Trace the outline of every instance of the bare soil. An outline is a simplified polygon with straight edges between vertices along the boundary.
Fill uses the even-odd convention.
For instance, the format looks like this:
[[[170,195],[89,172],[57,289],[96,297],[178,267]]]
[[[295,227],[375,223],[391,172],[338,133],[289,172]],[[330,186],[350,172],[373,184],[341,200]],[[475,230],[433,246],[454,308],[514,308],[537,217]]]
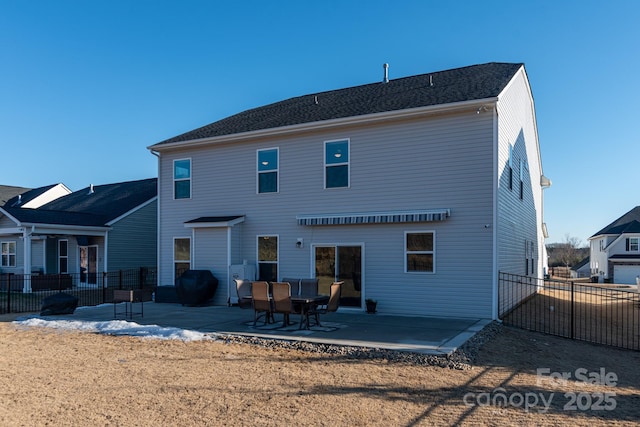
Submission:
[[[188,342],[102,335],[45,328],[29,328],[5,321],[0,324],[0,426],[76,426],[99,425],[111,426],[310,425],[326,426],[505,425],[574,425],[583,426],[636,425],[640,420],[640,353],[600,346],[504,327],[481,347],[470,369],[461,370],[380,360],[361,360],[343,356],[211,341]],[[561,381],[562,373],[571,377]],[[551,402],[547,409],[542,401]]]

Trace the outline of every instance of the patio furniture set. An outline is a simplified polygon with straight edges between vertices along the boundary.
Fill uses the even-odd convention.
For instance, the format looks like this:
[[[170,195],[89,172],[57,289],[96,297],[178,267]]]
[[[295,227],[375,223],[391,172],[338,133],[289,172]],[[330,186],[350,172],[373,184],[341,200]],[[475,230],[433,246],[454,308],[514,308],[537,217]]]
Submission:
[[[313,325],[322,326],[320,322],[320,315],[337,311],[340,300],[340,293],[343,282],[334,282],[330,288],[330,295],[318,295],[318,279],[301,279],[283,278],[281,282],[251,281],[235,279],[238,298],[238,305],[242,308],[254,308],[254,327],[260,319],[266,324],[275,323],[274,313],[283,314],[283,321],[282,328],[293,324],[290,320],[291,313],[300,315],[299,329],[308,329]]]

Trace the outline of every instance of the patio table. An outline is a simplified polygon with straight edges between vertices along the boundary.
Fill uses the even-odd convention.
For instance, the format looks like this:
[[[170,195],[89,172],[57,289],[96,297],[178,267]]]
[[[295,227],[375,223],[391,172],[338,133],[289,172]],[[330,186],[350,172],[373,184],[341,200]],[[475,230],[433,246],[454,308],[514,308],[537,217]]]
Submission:
[[[310,325],[309,319],[309,315],[310,309],[314,306],[328,303],[329,299],[329,295],[311,295],[307,296],[301,295],[297,295],[295,296],[291,296],[291,300],[292,304],[299,304],[301,308],[301,319],[299,329],[309,329]],[[320,326],[319,321],[318,324]]]

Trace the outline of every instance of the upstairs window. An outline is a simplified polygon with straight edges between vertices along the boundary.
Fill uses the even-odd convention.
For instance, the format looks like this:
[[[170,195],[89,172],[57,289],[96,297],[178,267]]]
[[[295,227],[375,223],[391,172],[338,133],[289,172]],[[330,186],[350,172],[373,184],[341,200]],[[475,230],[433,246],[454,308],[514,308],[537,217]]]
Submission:
[[[258,256],[259,280],[264,281],[278,281],[278,236],[258,236]]]
[[[178,160],[174,160],[174,199],[186,199],[191,198],[191,159],[182,159]]]
[[[0,266],[5,267],[16,267],[16,241],[10,241],[8,242],[2,242],[0,246],[1,250],[1,262]]]
[[[435,271],[434,267],[435,247],[435,232],[407,232],[405,235],[405,272],[433,273]]]
[[[638,238],[629,238],[627,239],[626,240],[626,250],[629,252],[638,252],[640,249],[639,243],[640,239]]]
[[[338,141],[331,141],[325,142],[325,188],[336,188],[349,187],[349,140],[340,140]]]
[[[279,152],[278,148],[274,148],[270,149],[257,150],[257,179],[258,193],[271,193],[278,192],[278,164]]]

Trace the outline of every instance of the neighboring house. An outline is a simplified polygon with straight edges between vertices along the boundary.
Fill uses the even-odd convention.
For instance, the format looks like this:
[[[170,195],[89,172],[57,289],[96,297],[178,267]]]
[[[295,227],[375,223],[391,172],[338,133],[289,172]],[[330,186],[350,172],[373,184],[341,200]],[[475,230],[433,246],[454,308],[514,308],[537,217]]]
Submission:
[[[76,274],[82,284],[97,285],[98,273],[123,269],[155,266],[157,262],[157,178],[143,180],[93,186],[55,198],[35,208],[26,208],[27,204],[45,193],[35,196],[34,190],[15,196],[0,207],[0,242],[2,253],[0,268],[2,273],[25,274]],[[24,291],[30,291],[30,283],[25,278]],[[58,187],[53,185],[50,190]]]
[[[622,284],[636,284],[636,279],[640,274],[640,206],[637,206],[602,229],[589,238],[590,244],[590,259],[591,275],[594,281]]]
[[[498,318],[498,271],[542,278],[546,263],[542,191],[551,182],[543,176],[532,94],[523,64],[490,63],[390,80],[343,89],[314,93],[249,110],[148,147],[159,159],[159,286],[173,285],[177,276],[186,268],[210,270],[221,283],[213,302],[224,305],[235,292],[229,272],[244,264],[255,266],[259,279],[276,280],[286,277],[318,277],[321,292],[327,293],[332,280],[343,280],[341,307],[363,310],[366,297],[378,300],[378,312],[412,315]]]
[[[591,272],[590,269],[590,257],[586,257],[571,268],[570,275],[571,273],[571,278],[579,278],[590,277]]]
[[[0,186],[0,206],[30,208],[37,208],[47,203],[72,192],[67,187],[60,183],[34,189],[30,189],[20,187]]]

